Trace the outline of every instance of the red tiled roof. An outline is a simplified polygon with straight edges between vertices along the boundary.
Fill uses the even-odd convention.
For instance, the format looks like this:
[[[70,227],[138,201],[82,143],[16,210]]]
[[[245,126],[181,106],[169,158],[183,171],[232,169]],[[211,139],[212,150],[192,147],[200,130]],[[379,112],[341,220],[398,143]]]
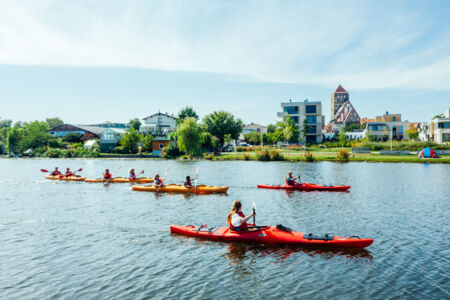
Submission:
[[[348,93],[340,84],[339,85],[335,91],[335,93]]]

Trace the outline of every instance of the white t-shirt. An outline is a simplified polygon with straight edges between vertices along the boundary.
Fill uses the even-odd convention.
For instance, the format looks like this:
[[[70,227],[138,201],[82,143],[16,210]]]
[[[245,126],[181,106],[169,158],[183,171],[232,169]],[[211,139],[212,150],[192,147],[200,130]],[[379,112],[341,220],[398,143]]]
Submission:
[[[234,213],[231,218],[231,222],[232,226],[237,227],[241,226],[243,222],[243,218],[237,213]]]

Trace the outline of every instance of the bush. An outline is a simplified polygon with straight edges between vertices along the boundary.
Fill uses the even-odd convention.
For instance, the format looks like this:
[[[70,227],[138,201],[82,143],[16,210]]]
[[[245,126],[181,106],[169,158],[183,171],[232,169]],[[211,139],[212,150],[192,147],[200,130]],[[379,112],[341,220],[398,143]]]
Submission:
[[[178,150],[177,144],[175,141],[171,141],[162,151],[163,155],[161,156],[164,158],[176,158],[182,155],[182,154],[179,149]]]
[[[284,160],[284,156],[277,150],[261,150],[256,152],[256,159],[260,161],[280,161]]]
[[[68,142],[71,143],[81,143],[83,139],[83,135],[79,133],[68,133],[62,137],[62,141]]]
[[[270,159],[273,161],[282,161],[284,160],[284,156],[277,150],[273,151],[268,151],[269,153]]]
[[[269,152],[265,150],[260,150],[262,151],[257,151],[256,154],[256,159],[259,161],[270,161],[271,159]]]
[[[252,156],[248,153],[243,153],[244,159],[245,160],[247,161],[250,160],[250,156]]]
[[[313,155],[310,151],[306,151],[304,155],[303,154],[302,159],[306,161],[311,162],[315,161],[315,159]]]
[[[349,156],[350,158],[349,152],[346,150],[342,149],[338,152],[336,156],[336,160],[340,162],[348,162],[349,160]]]
[[[215,154],[213,153],[207,154],[209,153],[203,153],[203,157],[208,160],[212,160],[215,156]]]

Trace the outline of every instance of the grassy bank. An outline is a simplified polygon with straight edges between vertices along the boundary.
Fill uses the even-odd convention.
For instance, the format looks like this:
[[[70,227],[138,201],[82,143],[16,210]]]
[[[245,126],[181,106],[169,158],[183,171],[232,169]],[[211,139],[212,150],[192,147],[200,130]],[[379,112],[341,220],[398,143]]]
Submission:
[[[376,162],[421,163],[450,163],[450,155],[444,155],[439,159],[421,159],[414,155],[381,155],[378,153],[349,153],[349,162]],[[223,153],[219,156],[215,156],[212,160],[257,160],[256,152],[232,152],[230,153]],[[336,157],[339,152],[337,151],[331,151],[331,149],[325,149],[323,151],[316,150],[311,152],[314,161],[338,161]],[[285,161],[306,161],[304,154],[304,151],[290,151],[282,150],[281,153]]]

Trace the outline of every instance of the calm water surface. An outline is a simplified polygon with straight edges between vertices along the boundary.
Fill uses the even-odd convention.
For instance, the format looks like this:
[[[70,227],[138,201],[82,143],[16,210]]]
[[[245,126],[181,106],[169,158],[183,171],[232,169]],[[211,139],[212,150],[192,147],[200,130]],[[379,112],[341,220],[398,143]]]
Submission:
[[[272,298],[411,299],[450,299],[449,269],[449,223],[450,165],[366,163],[339,164],[326,162],[319,163],[203,162],[181,162],[157,160],[1,160],[0,165],[0,299],[91,299],[207,298],[212,299]],[[250,213],[253,199],[257,205],[257,225],[283,224],[298,231],[374,238],[374,244],[365,250],[343,250],[282,247],[266,247],[244,244],[228,244],[170,235],[169,224],[206,224],[216,227],[224,225],[226,214],[235,198],[243,201],[245,214]],[[114,184],[110,185],[48,181],[38,170],[42,168],[51,169],[56,165],[73,169],[84,168],[83,176],[96,177],[106,168],[114,170],[121,166],[120,175],[126,176],[128,168],[145,169],[146,175],[163,174],[170,164],[167,182],[181,183],[186,175],[194,175],[195,169],[199,168],[199,184],[230,185],[228,195],[191,196],[132,192],[129,184]],[[288,170],[301,171],[304,181],[325,184],[347,184],[352,186],[350,193],[294,192],[255,189],[258,183],[279,184]]]

